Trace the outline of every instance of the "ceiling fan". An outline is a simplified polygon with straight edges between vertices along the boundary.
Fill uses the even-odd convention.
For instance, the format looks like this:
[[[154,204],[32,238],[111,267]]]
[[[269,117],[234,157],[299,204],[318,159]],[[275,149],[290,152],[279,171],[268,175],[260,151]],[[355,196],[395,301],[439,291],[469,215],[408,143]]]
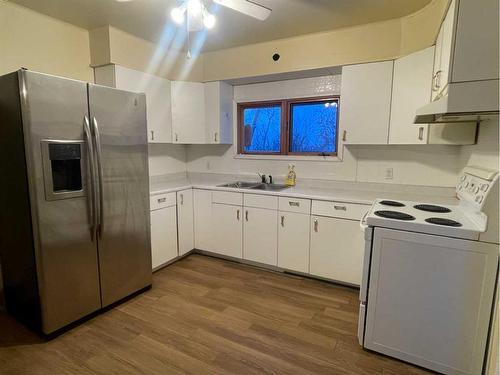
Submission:
[[[182,0],[179,6],[175,7],[171,12],[172,19],[178,24],[183,24],[186,17],[187,19],[187,23],[188,31],[198,31],[204,28],[210,29],[215,26],[216,20],[215,16],[208,11],[207,7],[207,3],[211,2],[228,8],[257,19],[260,20],[264,20],[268,18],[272,10],[249,0]]]
[[[215,16],[207,11],[207,3],[211,2],[236,11],[262,21],[268,18],[271,13],[271,9],[263,6],[251,0],[181,0],[179,5],[177,7],[173,8],[170,14],[173,20],[178,24],[182,24],[187,16],[188,20],[188,31],[196,31],[201,30],[203,26],[209,29],[214,27],[216,22]],[[118,2],[129,2],[133,0],[115,0]]]

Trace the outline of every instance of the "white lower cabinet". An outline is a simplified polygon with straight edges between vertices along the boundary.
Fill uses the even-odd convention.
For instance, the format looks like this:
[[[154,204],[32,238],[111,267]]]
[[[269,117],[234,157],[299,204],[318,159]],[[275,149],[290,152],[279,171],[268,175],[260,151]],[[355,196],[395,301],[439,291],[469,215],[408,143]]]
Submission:
[[[191,189],[181,191],[177,192],[177,208],[178,230],[178,240],[179,256],[183,255],[194,249],[194,228],[193,205],[193,190]]]
[[[151,211],[151,237],[152,259],[152,267],[154,269],[170,261],[178,256],[177,239],[177,218],[175,205],[165,208],[161,208]]]
[[[278,266],[286,269],[305,273],[309,273],[309,259],[310,237],[310,215],[306,214],[287,212],[278,212]]]
[[[207,190],[193,189],[194,219],[194,238],[195,248],[201,250],[212,251],[213,247],[212,242],[213,236],[214,238],[212,227],[212,191]]]
[[[243,250],[243,258],[252,261],[277,266],[277,240],[278,236],[277,229],[277,211],[273,210],[259,208],[245,207],[245,212]]]
[[[217,203],[213,203],[211,208],[212,212],[211,214],[212,218],[213,228],[211,236],[212,240],[210,251],[223,255],[238,258],[242,258],[242,239],[243,235],[242,214],[242,207],[240,206],[230,205]]]
[[[356,285],[360,285],[361,281],[363,259],[364,241],[363,233],[360,228],[358,220],[353,220],[316,216],[311,216],[310,270],[310,274],[338,281]]]

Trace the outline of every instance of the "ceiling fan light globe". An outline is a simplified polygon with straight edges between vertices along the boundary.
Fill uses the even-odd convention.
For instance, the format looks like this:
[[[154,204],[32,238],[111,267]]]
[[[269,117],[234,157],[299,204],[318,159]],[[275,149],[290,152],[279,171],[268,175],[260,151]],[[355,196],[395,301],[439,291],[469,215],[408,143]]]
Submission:
[[[184,11],[181,9],[177,7],[175,8],[173,8],[170,14],[173,21],[178,24],[182,24],[184,21]]]
[[[188,0],[187,5],[187,9],[189,14],[193,16],[198,16],[202,11],[203,6],[200,0]]]
[[[210,14],[206,14],[203,18],[204,25],[207,29],[211,29],[215,26],[216,22],[216,19],[214,15]]]

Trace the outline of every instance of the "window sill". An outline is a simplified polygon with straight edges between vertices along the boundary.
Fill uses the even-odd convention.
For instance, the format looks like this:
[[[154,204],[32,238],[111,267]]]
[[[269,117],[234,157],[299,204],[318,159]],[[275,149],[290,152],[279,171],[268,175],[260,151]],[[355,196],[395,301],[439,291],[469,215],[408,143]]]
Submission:
[[[265,155],[243,154],[235,154],[234,159],[260,160],[290,161],[304,161],[327,162],[338,162],[343,161],[337,156],[320,156],[292,155]]]

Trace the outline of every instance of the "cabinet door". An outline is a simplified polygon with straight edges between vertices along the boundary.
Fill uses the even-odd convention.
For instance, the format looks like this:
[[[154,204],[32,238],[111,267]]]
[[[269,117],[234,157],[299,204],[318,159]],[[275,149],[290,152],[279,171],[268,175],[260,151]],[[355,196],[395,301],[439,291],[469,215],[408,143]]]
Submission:
[[[218,144],[232,144],[233,140],[232,134],[233,124],[233,87],[226,83],[218,81],[205,83],[205,99],[206,121],[206,131],[207,143]]]
[[[421,107],[430,102],[430,98],[434,53],[434,46],[396,60],[394,64],[393,92],[392,99],[389,138],[389,144],[423,144],[427,143],[427,125],[414,125],[414,119],[416,110]]]
[[[194,249],[194,230],[193,207],[193,193],[192,189],[188,189],[178,192],[177,193],[177,204],[178,226],[179,255],[183,255]]]
[[[176,209],[175,205],[170,207],[151,211],[151,236],[152,258],[152,267],[154,269],[164,264],[178,256],[177,239],[177,232]]]
[[[244,259],[275,266],[277,265],[277,211],[257,208],[249,208],[245,207],[244,235],[243,256]]]
[[[116,65],[115,66],[115,87],[122,90],[145,93],[146,97],[146,106],[148,133],[148,139],[149,143],[171,143],[172,139],[171,136],[171,90],[170,81],[166,79],[142,72]]]
[[[193,194],[194,212],[197,212],[194,216],[195,249],[211,251],[213,247],[212,242],[213,237],[212,228],[212,192],[209,190],[200,190],[194,189]]]
[[[278,212],[278,266],[287,269],[307,273],[309,272],[309,256],[310,234],[310,215],[297,213],[285,212]]]
[[[434,58],[433,71],[431,83],[431,101],[435,100],[439,93],[439,88],[437,85],[438,83],[436,78],[440,71],[441,67],[441,63],[443,44],[443,27],[441,26],[436,40],[435,49],[435,54]]]
[[[340,106],[340,133],[342,142],[346,144],[387,144],[389,124],[392,86],[393,60],[389,61],[346,66],[342,70],[342,80]]]
[[[172,122],[173,142],[176,143],[194,144],[199,143],[206,143],[205,120],[205,104],[204,83],[177,81],[172,82]]]
[[[360,285],[361,281],[364,246],[364,237],[358,221],[342,219],[313,216],[311,220],[310,272],[313,276],[314,275],[355,285]]]
[[[216,203],[212,203],[212,213],[213,229],[212,233],[213,239],[213,243],[211,251],[219,254],[242,259],[242,239],[243,235],[242,216],[242,208],[243,207]]]
[[[441,94],[445,92],[450,81],[451,64],[454,38],[454,34],[456,14],[456,1],[452,0],[442,25],[442,44],[441,51],[440,68],[436,74],[436,79],[437,95]]]

